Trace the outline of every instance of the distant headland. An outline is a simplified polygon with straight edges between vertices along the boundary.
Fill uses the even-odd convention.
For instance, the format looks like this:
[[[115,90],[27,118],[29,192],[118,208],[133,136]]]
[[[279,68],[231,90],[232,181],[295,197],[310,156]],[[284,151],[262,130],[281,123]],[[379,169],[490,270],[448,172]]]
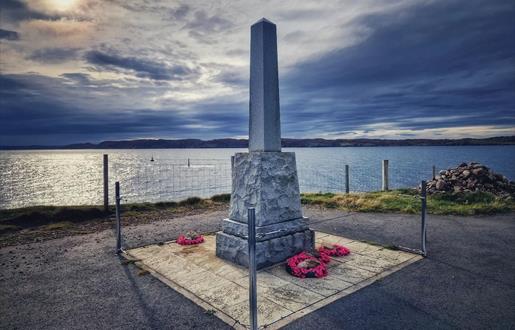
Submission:
[[[515,136],[500,136],[502,137],[480,138],[446,139],[404,139],[400,140],[382,139],[324,139],[320,138],[306,139],[298,139],[282,138],[282,147],[308,147],[312,148],[325,147],[369,147],[392,146],[470,146],[493,145],[515,145]],[[174,149],[197,148],[248,148],[248,139],[238,139],[226,138],[224,139],[203,140],[199,139],[176,139],[172,140],[162,139],[145,139],[114,141],[104,141],[96,144],[92,143],[83,143],[63,145],[47,146],[40,145],[20,146],[0,146],[0,150],[33,150],[56,149]]]

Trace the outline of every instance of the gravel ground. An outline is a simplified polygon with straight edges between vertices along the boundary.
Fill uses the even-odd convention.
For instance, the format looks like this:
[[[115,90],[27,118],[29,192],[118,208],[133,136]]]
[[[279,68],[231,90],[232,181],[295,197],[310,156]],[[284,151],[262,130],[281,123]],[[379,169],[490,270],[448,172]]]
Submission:
[[[337,328],[493,328],[506,329],[515,327],[515,214],[498,216],[472,217],[428,216],[428,257],[288,325],[290,329]],[[138,269],[133,265],[124,265],[113,252],[115,243],[113,229],[95,233],[61,238],[0,248],[0,329],[30,329],[53,328],[80,329],[133,329],[188,328],[218,329],[229,328],[226,324],[149,275],[138,275]],[[312,228],[356,239],[414,247],[418,247],[420,226],[419,217],[411,215],[358,214],[309,207],[304,212],[312,218]],[[228,213],[223,210],[124,228],[125,246],[134,247],[174,239],[182,232],[193,229],[205,233],[219,230],[220,220]]]

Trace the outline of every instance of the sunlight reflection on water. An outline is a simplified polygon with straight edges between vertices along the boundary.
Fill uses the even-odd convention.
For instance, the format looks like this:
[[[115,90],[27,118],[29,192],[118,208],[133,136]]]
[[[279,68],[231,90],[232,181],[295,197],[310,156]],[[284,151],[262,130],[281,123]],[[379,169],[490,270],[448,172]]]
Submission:
[[[102,154],[109,153],[110,197],[112,202],[114,182],[120,181],[124,202],[149,202],[179,200],[193,196],[208,197],[215,194],[231,192],[230,156],[237,152],[245,152],[245,149],[149,149],[143,150],[62,150],[40,151],[0,151],[0,208],[10,208],[35,205],[74,205],[101,204],[103,199]],[[295,148],[282,150],[296,152],[301,191],[306,192],[330,191],[335,192],[344,190],[344,164],[350,165],[350,185],[352,191],[364,191],[379,190],[381,183],[381,159],[390,159],[390,188],[414,187],[423,179],[430,179],[433,163],[439,169],[455,166],[464,161],[478,161],[513,180],[515,176],[515,146],[472,146],[468,147],[372,147],[350,148]]]

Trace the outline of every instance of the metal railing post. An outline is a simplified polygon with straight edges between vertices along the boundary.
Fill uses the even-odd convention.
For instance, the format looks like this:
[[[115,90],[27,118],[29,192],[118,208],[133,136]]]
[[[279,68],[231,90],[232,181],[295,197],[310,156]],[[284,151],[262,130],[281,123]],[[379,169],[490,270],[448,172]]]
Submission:
[[[345,192],[347,195],[350,191],[349,173],[349,165],[345,165]]]
[[[107,212],[108,210],[109,205],[108,196],[108,184],[109,186],[108,177],[108,155],[104,153],[103,158],[103,194],[104,211]]]
[[[257,286],[256,282],[257,278],[256,269],[256,257],[255,252],[256,242],[255,219],[255,208],[248,208],[248,244],[249,266],[249,305],[250,329],[254,330],[258,330],[257,319]]]
[[[426,181],[424,180],[422,181],[421,182],[421,233],[421,250],[424,256],[428,255],[427,254],[426,247],[426,214],[427,200],[427,196]]]
[[[389,190],[389,186],[388,169],[389,161],[387,160],[383,160],[382,163],[382,189],[383,191],[387,191]]]
[[[116,219],[116,233],[117,237],[116,246],[116,254],[119,254],[123,252],[122,245],[121,229],[120,208],[120,187],[119,182],[115,182],[115,197]]]

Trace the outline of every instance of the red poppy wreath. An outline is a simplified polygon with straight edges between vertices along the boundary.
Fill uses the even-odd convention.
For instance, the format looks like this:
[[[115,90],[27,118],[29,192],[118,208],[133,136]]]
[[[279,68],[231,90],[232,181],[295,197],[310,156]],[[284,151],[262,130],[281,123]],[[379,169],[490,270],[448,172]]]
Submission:
[[[178,245],[194,245],[199,244],[204,242],[204,237],[201,235],[193,231],[189,231],[191,232],[188,232],[184,235],[180,235],[177,240]]]
[[[291,275],[302,278],[321,278],[327,276],[327,269],[325,263],[321,261],[315,257],[305,252],[302,252],[288,259],[286,263],[286,269]]]
[[[350,250],[347,248],[343,246],[336,244],[323,244],[318,250],[318,251],[321,255],[334,256],[344,256],[349,254]]]

